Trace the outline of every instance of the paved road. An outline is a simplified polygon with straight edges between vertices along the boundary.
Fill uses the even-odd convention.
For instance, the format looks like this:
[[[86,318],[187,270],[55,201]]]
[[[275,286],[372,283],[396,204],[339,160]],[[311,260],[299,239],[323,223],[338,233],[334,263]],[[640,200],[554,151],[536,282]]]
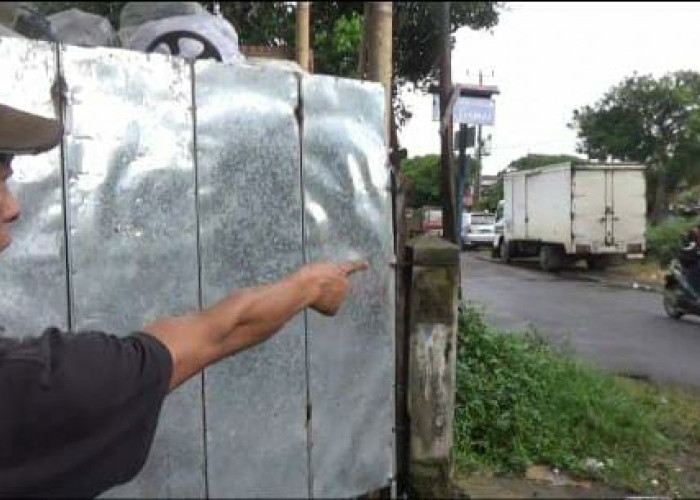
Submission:
[[[508,329],[523,330],[533,327],[559,345],[566,345],[577,354],[612,372],[700,388],[700,321],[691,318],[675,321],[665,317],[661,303],[661,296],[655,293],[607,287],[601,284],[562,278],[528,267],[505,265],[465,252],[462,256],[463,293],[466,299],[484,305],[488,323]]]

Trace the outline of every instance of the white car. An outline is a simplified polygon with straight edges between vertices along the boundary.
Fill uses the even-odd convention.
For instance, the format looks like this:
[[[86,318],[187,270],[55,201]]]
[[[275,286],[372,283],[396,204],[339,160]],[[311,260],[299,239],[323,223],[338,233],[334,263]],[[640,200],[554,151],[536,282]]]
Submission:
[[[463,215],[461,236],[463,248],[473,248],[477,246],[492,246],[495,235],[495,215],[485,212],[474,212],[472,213],[466,213]]]

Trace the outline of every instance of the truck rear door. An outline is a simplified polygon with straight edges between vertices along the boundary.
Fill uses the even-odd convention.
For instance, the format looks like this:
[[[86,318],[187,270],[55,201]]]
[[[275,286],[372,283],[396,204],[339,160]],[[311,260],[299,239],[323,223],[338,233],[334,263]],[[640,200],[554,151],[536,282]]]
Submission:
[[[572,182],[572,214],[573,218],[572,229],[574,246],[578,252],[582,252],[582,248],[588,247],[591,252],[596,253],[600,251],[604,251],[605,247],[614,247],[615,243],[613,192],[614,179],[612,170],[602,169],[596,169],[574,168]]]
[[[614,217],[612,227],[614,240],[620,251],[630,254],[642,254],[645,248],[646,210],[646,185],[643,168],[630,169],[617,169],[612,172],[612,192],[613,196],[612,203]]]

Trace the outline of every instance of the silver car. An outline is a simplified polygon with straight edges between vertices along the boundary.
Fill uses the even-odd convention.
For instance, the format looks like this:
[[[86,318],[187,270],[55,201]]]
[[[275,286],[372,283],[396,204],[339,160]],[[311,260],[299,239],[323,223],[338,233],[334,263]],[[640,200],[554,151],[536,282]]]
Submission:
[[[492,246],[495,235],[495,215],[485,212],[464,213],[462,223],[462,231],[461,235],[463,248],[473,248],[477,246]]]

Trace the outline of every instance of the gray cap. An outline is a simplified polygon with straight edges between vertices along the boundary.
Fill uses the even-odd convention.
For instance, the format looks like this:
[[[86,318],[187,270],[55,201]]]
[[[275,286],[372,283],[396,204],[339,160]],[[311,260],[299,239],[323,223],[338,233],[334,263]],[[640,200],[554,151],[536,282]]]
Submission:
[[[6,105],[0,104],[0,152],[17,155],[28,154],[37,154],[52,149],[60,143],[63,133],[63,127],[58,121],[46,118],[19,110]]]

